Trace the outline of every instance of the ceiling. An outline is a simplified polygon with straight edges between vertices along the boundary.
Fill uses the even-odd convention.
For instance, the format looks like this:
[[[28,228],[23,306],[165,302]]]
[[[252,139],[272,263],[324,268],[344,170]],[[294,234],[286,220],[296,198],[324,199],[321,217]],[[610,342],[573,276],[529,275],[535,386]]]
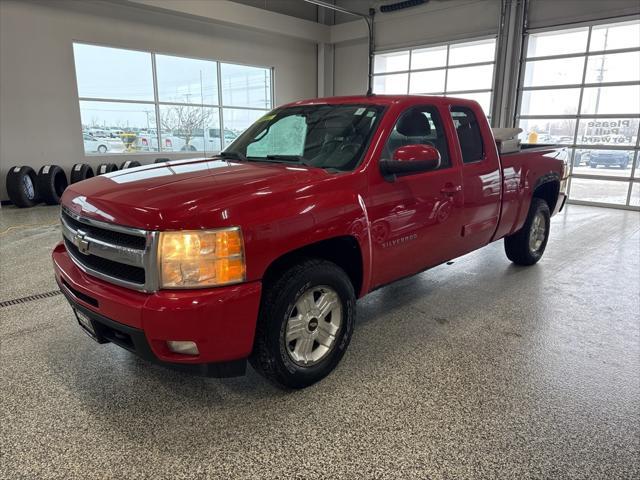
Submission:
[[[303,0],[230,0],[238,3],[279,13],[315,22],[319,21],[322,8],[308,3]],[[370,7],[375,7],[382,3],[393,3],[393,0],[384,2],[372,0],[323,0],[354,11],[366,14]],[[354,16],[326,9],[324,20],[320,23],[331,25],[357,20]]]

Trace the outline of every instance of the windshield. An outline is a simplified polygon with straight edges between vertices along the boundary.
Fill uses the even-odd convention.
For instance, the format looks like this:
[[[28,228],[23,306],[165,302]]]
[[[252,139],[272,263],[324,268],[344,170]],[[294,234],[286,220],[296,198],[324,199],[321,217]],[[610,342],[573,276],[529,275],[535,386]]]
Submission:
[[[221,154],[226,157],[233,157],[240,160],[297,163],[309,166],[342,171],[350,171],[357,167],[361,160],[383,110],[382,106],[368,105],[344,105],[313,105],[289,107],[275,110],[259,119]]]

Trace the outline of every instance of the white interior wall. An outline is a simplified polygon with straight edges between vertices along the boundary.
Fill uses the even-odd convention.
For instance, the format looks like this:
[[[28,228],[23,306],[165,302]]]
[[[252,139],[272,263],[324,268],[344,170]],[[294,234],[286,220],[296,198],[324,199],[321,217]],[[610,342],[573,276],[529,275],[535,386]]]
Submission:
[[[73,163],[86,162],[95,165],[104,161],[121,162],[133,158],[148,162],[159,156],[177,157],[189,155],[164,153],[84,157],[79,106],[76,86],[72,46],[74,40],[188,56],[208,58],[231,62],[274,67],[275,104],[317,96],[316,44],[278,35],[254,32],[127,6],[94,2],[1,0],[0,5],[0,179],[0,199],[7,200],[4,180],[11,165],[29,165],[36,169],[47,163],[62,165],[68,173]]]

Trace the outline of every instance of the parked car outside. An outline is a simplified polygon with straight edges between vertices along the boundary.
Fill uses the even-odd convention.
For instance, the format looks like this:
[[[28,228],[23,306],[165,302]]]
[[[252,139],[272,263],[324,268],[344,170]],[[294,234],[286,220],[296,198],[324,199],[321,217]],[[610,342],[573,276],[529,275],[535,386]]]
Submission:
[[[198,135],[191,138],[188,143],[183,143],[180,147],[180,151],[203,152],[219,152],[222,148],[220,141],[220,128],[210,128],[204,130],[203,137],[202,135]],[[234,132],[225,128],[224,133],[225,144],[228,145],[236,139],[238,135]]]
[[[84,149],[86,154],[97,154],[120,153],[124,153],[126,148],[124,143],[121,138],[100,137],[96,137],[92,135],[83,134]]]
[[[600,165],[604,165],[606,167],[614,167],[616,166],[622,169],[628,168],[630,164],[630,156],[628,151],[622,150],[594,150],[596,149],[588,151],[588,163],[591,168],[596,168]]]

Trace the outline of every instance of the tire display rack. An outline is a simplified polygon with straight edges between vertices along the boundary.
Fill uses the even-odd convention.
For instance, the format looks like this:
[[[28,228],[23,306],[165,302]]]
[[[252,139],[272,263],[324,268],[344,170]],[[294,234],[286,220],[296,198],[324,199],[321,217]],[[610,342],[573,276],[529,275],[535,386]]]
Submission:
[[[6,188],[11,204],[21,208],[27,208],[43,203],[47,205],[55,205],[60,203],[60,198],[68,185],[89,179],[97,175],[101,175],[117,171],[143,166],[139,161],[130,160],[122,163],[119,168],[116,163],[103,163],[98,165],[95,170],[91,165],[84,163],[76,163],[71,169],[68,177],[62,167],[52,164],[44,165],[37,172],[31,167],[26,165],[10,167],[6,177]],[[155,160],[155,163],[168,161],[169,159],[164,158]]]

